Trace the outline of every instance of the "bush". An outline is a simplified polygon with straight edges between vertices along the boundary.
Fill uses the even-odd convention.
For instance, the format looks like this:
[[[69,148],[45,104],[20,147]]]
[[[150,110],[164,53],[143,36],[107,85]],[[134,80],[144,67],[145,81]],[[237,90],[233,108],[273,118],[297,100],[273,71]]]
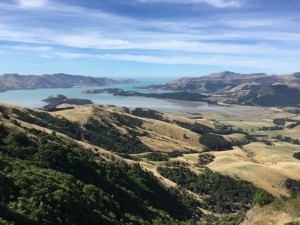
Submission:
[[[293,154],[293,157],[299,160],[300,160],[300,152],[297,152]]]
[[[285,126],[286,122],[285,119],[281,119],[277,118],[278,119],[273,119],[273,123],[278,126]]]
[[[257,205],[262,206],[270,204],[274,199],[275,198],[265,192],[260,190],[259,192],[258,190],[254,196],[253,200],[253,204],[259,204]]]
[[[204,166],[212,162],[213,162],[213,161],[215,157],[215,156],[208,153],[202,153],[199,155],[199,159],[198,164],[202,166]]]
[[[162,153],[157,152],[153,152],[151,153],[150,153],[146,156],[148,160],[153,161],[168,161],[169,159],[170,158],[166,155]]]
[[[223,136],[214,134],[205,134],[201,136],[199,141],[200,141],[201,145],[202,144],[206,147],[208,151],[216,151],[231,150],[232,148],[232,146],[230,142],[226,140]]]

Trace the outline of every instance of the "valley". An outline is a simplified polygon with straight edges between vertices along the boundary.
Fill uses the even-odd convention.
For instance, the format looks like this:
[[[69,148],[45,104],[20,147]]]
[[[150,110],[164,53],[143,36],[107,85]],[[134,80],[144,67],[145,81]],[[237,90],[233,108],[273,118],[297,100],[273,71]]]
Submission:
[[[288,128],[289,122],[283,125],[277,130],[261,130],[262,127],[274,127],[279,119],[293,118],[294,122],[300,120],[296,114],[275,108],[270,108],[242,106],[223,111],[180,110],[172,112],[159,112],[151,109],[119,107],[95,104],[81,105],[64,104],[56,106],[63,109],[58,111],[48,112],[7,105],[1,105],[1,123],[7,133],[21,132],[30,138],[39,138],[39,132],[46,132],[47,140],[54,134],[61,138],[63,142],[70,142],[81,148],[83,152],[91,152],[102,160],[92,159],[105,164],[111,162],[138,166],[147,174],[152,174],[159,184],[170,193],[180,193],[176,198],[183,204],[186,211],[181,218],[175,217],[170,214],[173,219],[184,225],[188,219],[194,218],[197,224],[220,224],[225,221],[238,224],[242,222],[254,221],[253,214],[257,219],[252,224],[258,224],[269,219],[265,216],[259,216],[260,211],[270,210],[275,201],[281,201],[280,204],[290,204],[291,199],[298,197],[286,185],[287,180],[295,181],[300,179],[297,172],[300,168],[299,160],[293,156],[299,151],[299,144],[289,143],[290,139],[277,139],[276,135],[288,136],[296,139],[300,138],[298,130],[299,126]],[[296,220],[298,215],[294,205],[281,221],[290,222]],[[147,223],[152,224],[154,220],[138,215],[141,224]],[[12,153],[22,160],[31,160],[30,152],[26,153],[29,158],[23,157],[21,153]],[[228,195],[226,200],[214,202],[221,197],[218,192]],[[166,223],[166,216],[158,217],[162,224]],[[9,153],[2,154],[2,160],[13,160],[4,155]],[[20,214],[20,208],[9,208]],[[128,216],[124,221],[133,221]],[[3,168],[1,173],[9,175]],[[163,212],[172,213],[167,210],[162,208]],[[137,216],[133,210],[130,215]],[[221,186],[216,186],[217,182],[221,182]],[[129,190],[135,186],[128,185]],[[49,167],[56,170],[60,167]],[[116,225],[117,218],[112,223]],[[209,186],[202,186],[205,182]],[[39,219],[32,217],[32,221]],[[250,209],[249,214],[245,215]]]
[[[99,1],[33,0],[6,0],[0,2],[0,225],[300,225],[300,40],[300,0],[287,1],[247,0],[103,0]]]

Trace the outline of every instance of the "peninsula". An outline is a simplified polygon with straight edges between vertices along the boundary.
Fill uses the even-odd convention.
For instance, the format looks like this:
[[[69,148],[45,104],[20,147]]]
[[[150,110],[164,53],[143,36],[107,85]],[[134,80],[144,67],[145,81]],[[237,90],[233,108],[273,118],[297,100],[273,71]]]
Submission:
[[[185,92],[178,92],[158,93],[144,93],[133,91],[126,91],[122,89],[116,88],[107,88],[105,89],[93,89],[83,90],[82,93],[87,94],[99,94],[103,93],[112,94],[116,96],[127,96],[146,97],[162,99],[167,99],[183,101],[195,101],[208,102],[212,103],[211,101],[206,98],[211,97],[208,95],[204,95],[199,93]]]

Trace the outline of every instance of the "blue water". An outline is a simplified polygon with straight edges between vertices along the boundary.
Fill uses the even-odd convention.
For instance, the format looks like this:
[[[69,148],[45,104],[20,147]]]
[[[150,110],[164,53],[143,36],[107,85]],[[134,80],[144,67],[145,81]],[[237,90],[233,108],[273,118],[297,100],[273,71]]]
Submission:
[[[204,109],[202,110],[212,109],[213,106],[208,106],[207,104],[201,103],[183,102],[141,97],[132,97],[114,96],[110,94],[84,94],[80,92],[83,90],[96,88],[120,88],[129,91],[131,90],[146,93],[161,93],[167,91],[159,90],[154,90],[138,89],[134,87],[140,86],[144,86],[152,84],[160,84],[165,83],[170,80],[165,78],[155,79],[144,79],[140,83],[134,84],[126,84],[110,85],[98,87],[81,87],[67,88],[47,89],[25,90],[18,90],[8,91],[0,94],[0,103],[5,103],[32,108],[40,108],[46,104],[40,100],[47,98],[52,95],[58,94],[62,94],[68,97],[71,97],[85,99],[90,99],[95,103],[108,105],[112,105],[124,107],[140,107],[165,110],[169,110],[194,109]]]

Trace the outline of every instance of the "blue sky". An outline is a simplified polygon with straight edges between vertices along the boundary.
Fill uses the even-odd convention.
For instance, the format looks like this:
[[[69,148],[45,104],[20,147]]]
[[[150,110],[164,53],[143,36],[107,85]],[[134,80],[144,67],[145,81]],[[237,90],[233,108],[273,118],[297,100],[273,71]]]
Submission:
[[[228,70],[239,72],[261,72],[283,74],[300,71],[300,0],[145,0],[12,0],[1,0],[0,5],[0,73],[40,74],[61,72],[86,75],[115,77],[164,76],[199,76],[213,72]]]

